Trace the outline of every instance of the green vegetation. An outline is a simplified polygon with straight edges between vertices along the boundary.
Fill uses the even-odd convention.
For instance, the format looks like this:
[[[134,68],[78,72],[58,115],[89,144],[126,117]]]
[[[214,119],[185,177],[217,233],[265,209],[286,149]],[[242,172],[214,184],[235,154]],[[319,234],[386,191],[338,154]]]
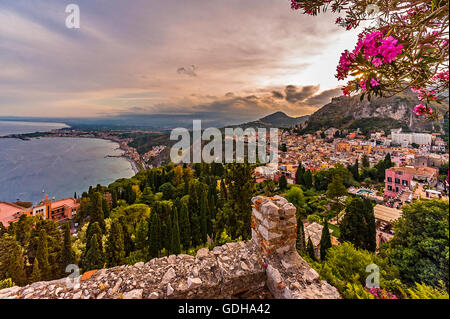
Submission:
[[[394,264],[398,267],[402,281],[411,285],[415,282],[419,282],[436,287],[441,279],[448,289],[449,281],[449,213],[449,205],[448,201],[438,200],[419,200],[403,208],[403,213],[401,218],[394,225],[395,237],[389,242],[388,251]]]

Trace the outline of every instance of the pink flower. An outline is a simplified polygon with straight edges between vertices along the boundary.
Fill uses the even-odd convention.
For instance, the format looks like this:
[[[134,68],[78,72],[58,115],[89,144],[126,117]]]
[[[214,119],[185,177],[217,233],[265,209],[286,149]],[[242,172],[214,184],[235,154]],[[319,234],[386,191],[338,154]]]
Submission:
[[[360,82],[360,86],[361,86],[363,90],[367,90],[367,80],[361,80]]]
[[[372,78],[370,82],[370,85],[373,87],[379,86],[381,84],[374,78]]]
[[[378,67],[383,64],[383,62],[381,58],[377,57],[376,57],[372,59],[372,64],[376,67]]]
[[[385,63],[390,63],[395,60],[398,55],[402,53],[403,45],[399,44],[398,46],[397,44],[398,40],[396,40],[393,36],[389,36],[381,41],[381,45],[378,49],[379,54],[382,55],[383,59]]]
[[[432,114],[433,112],[433,110],[429,107],[425,105],[421,104],[419,104],[415,106],[413,112],[417,115],[419,116],[427,114]]]
[[[343,89],[342,87],[342,91],[344,96],[348,96],[350,95],[350,91],[348,87],[344,87]]]

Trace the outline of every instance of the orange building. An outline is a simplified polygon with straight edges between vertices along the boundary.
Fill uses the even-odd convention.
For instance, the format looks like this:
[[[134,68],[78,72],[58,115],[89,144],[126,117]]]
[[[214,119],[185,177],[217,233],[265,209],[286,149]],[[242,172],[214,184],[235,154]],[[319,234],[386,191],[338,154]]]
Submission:
[[[44,197],[46,198],[37,205],[31,208],[24,208],[12,203],[0,202],[0,221],[6,227],[19,219],[21,215],[25,214],[29,216],[42,216],[43,219],[50,219],[59,222],[65,221],[71,219],[75,216],[80,205],[75,198],[68,198],[57,201],[52,201],[48,199],[48,195]]]

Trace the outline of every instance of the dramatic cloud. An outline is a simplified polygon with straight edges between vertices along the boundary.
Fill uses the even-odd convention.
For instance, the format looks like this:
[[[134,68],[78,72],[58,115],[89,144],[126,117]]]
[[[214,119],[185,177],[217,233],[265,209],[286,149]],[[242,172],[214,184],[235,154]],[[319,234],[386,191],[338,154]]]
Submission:
[[[356,31],[347,32],[333,24],[335,17],[329,14],[314,17],[306,16],[297,11],[290,10],[289,1],[259,0],[198,1],[192,0],[134,0],[133,5],[121,0],[96,1],[77,0],[81,13],[81,29],[69,29],[65,28],[65,2],[58,0],[35,1],[23,0],[1,0],[0,5],[0,116],[88,116],[121,114],[138,110],[153,114],[161,112],[174,113],[216,112],[221,115],[231,112],[244,116],[256,116],[280,109],[291,115],[300,115],[313,112],[316,107],[333,95],[339,84],[334,77],[336,63],[342,50],[355,45]]]
[[[181,67],[177,69],[177,73],[180,74],[184,74],[190,76],[195,77],[197,76],[196,71],[197,67],[194,65],[191,66],[186,68],[185,67]]]

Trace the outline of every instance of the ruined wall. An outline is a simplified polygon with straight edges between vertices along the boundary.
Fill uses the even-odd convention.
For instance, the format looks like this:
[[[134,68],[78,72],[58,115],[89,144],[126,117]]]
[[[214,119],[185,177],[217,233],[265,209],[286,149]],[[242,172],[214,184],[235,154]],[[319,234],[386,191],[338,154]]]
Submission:
[[[270,297],[281,298],[340,298],[337,290],[324,281],[319,280],[318,275],[298,254],[295,249],[296,230],[295,207],[283,198],[277,196],[272,198],[262,197],[253,197],[252,228],[252,240],[246,242],[230,243],[215,248],[211,251],[205,248],[199,250],[195,257],[181,254],[151,260],[146,263],[141,262],[131,266],[123,266],[88,272],[68,283],[65,279],[48,282],[38,282],[25,287],[14,287],[0,291],[0,298],[11,298],[28,299],[32,298],[89,299],[105,299],[114,298],[137,299],[181,298],[185,299],[198,298],[232,298],[243,295],[256,296],[251,292],[257,292],[266,287],[271,291]]]

